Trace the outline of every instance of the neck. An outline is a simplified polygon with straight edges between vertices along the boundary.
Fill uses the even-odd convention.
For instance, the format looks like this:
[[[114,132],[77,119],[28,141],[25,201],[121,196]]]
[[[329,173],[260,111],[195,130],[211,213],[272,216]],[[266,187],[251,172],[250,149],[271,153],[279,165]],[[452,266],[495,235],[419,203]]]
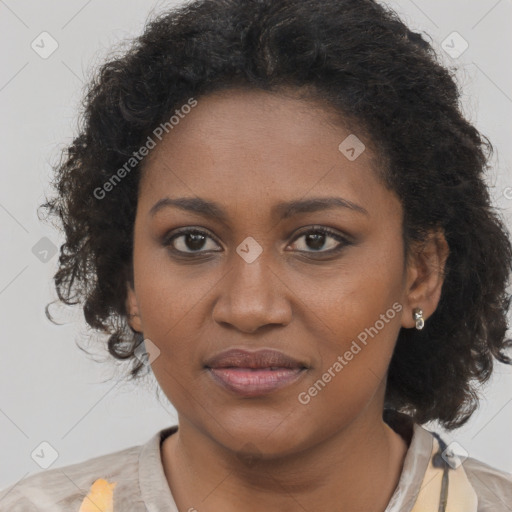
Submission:
[[[305,450],[286,457],[261,459],[244,458],[220,446],[189,423],[181,420],[178,431],[166,439],[162,446],[162,458],[167,479],[179,510],[198,510],[202,512],[243,510],[249,512],[264,510],[360,510],[380,512],[384,511],[398,483],[408,444],[384,422],[381,414],[376,417],[368,413],[362,415],[335,435]]]

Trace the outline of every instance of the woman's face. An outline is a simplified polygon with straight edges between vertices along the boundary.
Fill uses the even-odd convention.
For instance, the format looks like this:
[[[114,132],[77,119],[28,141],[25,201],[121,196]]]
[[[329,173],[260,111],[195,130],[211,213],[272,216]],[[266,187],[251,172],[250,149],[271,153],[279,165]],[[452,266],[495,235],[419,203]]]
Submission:
[[[404,267],[402,234],[402,210],[398,198],[381,184],[372,170],[370,148],[363,149],[353,136],[338,148],[351,133],[328,122],[328,113],[311,103],[265,92],[234,90],[199,98],[196,106],[178,122],[148,156],[140,187],[134,234],[134,290],[129,290],[128,306],[136,316],[130,324],[160,349],[151,366],[161,387],[178,412],[181,428],[191,427],[235,452],[250,444],[269,456],[303,450],[335,434],[361,416],[381,418],[387,370],[400,327],[413,327],[411,305],[407,294],[413,275]],[[253,352],[265,349],[278,351],[294,361],[239,356],[214,362],[215,357],[230,348]],[[163,199],[182,201],[181,206],[163,203],[155,210],[151,209]],[[200,234],[177,234],[185,228],[193,228]],[[354,133],[364,143],[364,135]]]

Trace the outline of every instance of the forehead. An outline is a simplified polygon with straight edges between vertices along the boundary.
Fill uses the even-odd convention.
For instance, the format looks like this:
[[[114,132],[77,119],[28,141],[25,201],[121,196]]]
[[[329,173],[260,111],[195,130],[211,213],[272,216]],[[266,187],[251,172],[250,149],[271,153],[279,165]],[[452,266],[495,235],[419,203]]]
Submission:
[[[218,92],[198,98],[197,105],[180,115],[178,120],[146,158],[140,188],[140,198],[147,209],[164,195],[207,197],[226,204],[234,202],[263,207],[264,203],[295,199],[309,195],[316,196],[336,193],[353,202],[367,204],[372,197],[374,202],[385,191],[374,170],[375,156],[365,135],[355,133],[341,123],[333,111],[319,101],[301,99],[292,93],[280,94],[257,90],[235,90]],[[345,151],[345,141],[362,145],[355,148],[359,154],[355,159],[348,158]]]

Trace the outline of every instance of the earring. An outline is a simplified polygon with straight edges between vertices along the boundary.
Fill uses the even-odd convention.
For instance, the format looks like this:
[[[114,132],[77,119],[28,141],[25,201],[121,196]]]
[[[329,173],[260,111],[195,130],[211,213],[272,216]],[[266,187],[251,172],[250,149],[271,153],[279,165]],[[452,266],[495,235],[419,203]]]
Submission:
[[[425,323],[424,322],[423,316],[423,312],[421,308],[414,308],[413,311],[413,317],[416,323],[416,329],[420,330],[424,328]]]

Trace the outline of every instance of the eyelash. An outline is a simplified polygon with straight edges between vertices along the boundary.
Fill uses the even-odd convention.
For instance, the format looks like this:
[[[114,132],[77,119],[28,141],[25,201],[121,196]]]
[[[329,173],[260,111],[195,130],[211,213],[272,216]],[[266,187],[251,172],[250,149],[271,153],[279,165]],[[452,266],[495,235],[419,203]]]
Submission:
[[[352,242],[335,231],[327,227],[313,226],[301,232],[293,239],[292,243],[296,242],[300,237],[313,233],[327,235],[340,242],[340,245],[333,249],[325,251],[309,251],[299,250],[298,253],[317,254],[325,254],[329,255],[337,253],[344,249],[347,246],[352,245]],[[222,252],[220,251],[194,251],[188,252],[175,249],[172,245],[173,241],[182,236],[190,234],[196,234],[203,235],[213,240],[218,244],[215,238],[213,237],[205,231],[197,228],[184,228],[179,231],[174,233],[170,236],[163,237],[162,245],[169,248],[174,253],[186,258],[193,258],[200,254],[211,252]]]

